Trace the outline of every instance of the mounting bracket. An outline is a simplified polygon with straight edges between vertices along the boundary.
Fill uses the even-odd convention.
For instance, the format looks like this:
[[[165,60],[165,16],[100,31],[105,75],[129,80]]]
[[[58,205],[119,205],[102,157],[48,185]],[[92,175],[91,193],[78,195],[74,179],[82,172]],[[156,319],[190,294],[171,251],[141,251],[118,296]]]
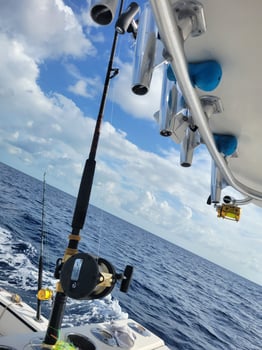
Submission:
[[[201,96],[200,99],[203,109],[207,117],[209,118],[214,114],[218,114],[223,112],[223,107],[221,99],[219,97],[210,95],[203,95],[205,96]]]
[[[206,24],[203,5],[197,1],[178,1],[173,4],[174,13],[177,24],[181,30],[185,41],[190,34],[193,38],[201,35],[206,32]]]

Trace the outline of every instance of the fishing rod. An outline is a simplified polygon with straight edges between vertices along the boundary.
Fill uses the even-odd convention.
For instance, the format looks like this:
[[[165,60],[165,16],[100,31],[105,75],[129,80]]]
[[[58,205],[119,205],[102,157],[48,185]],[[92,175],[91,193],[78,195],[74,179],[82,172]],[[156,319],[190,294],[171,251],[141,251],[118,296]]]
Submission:
[[[44,247],[45,233],[46,235],[44,223],[45,223],[45,202],[46,180],[46,172],[44,172],[43,179],[42,200],[42,212],[41,229],[41,233],[40,250],[38,268],[38,284],[37,303],[36,320],[41,322],[41,302],[44,300],[48,300],[52,297],[52,293],[51,290],[47,289],[42,289],[43,275],[43,261]]]
[[[131,3],[127,10],[123,14],[122,11],[124,0],[120,0],[117,25],[115,29],[101,100],[89,154],[89,158],[86,161],[81,180],[71,226],[73,230],[69,236],[68,246],[65,251],[63,259],[58,259],[55,273],[55,277],[59,279],[56,289],[56,293],[46,334],[43,343],[43,347],[49,348],[51,344],[54,345],[59,338],[59,334],[61,327],[67,299],[68,296],[77,299],[94,299],[103,297],[111,292],[117,279],[122,279],[120,291],[126,292],[130,283],[133,268],[127,264],[124,274],[116,274],[113,266],[107,260],[100,258],[94,259],[91,255],[83,253],[78,253],[77,247],[80,240],[80,230],[83,228],[89,204],[96,164],[96,154],[100,135],[100,131],[103,118],[106,99],[110,82],[110,80],[118,74],[118,69],[113,68],[113,63],[118,35],[120,33],[124,33],[126,29],[131,23],[139,8],[136,3]],[[118,0],[110,0],[102,4],[98,0],[91,10],[91,15],[96,22],[100,24],[109,24],[113,19],[116,8],[118,4]]]
[[[42,199],[42,212],[41,231],[40,251],[38,269],[38,293],[42,288],[43,266],[43,258],[44,242],[45,232],[44,228],[45,208],[45,187],[46,183],[45,180],[46,172],[44,172],[43,179]],[[39,321],[41,318],[41,301],[38,297],[37,300],[37,308],[36,319]]]

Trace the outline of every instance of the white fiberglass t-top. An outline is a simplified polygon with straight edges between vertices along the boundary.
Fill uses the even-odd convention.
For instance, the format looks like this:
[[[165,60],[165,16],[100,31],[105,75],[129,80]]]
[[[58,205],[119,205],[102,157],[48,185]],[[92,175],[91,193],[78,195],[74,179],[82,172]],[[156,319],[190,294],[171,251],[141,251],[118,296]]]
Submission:
[[[211,183],[211,193],[207,204],[214,204],[219,216],[239,221],[240,205],[252,202],[261,206],[262,194],[262,159],[257,156],[259,151],[261,122],[260,111],[260,95],[262,50],[256,38],[261,27],[259,14],[261,9],[260,0],[254,0],[247,9],[243,0],[220,1],[162,0],[151,0],[146,2],[138,17],[139,6],[133,1],[116,22],[115,28],[118,33],[131,32],[136,40],[132,89],[134,93],[141,95],[148,93],[154,68],[159,64],[159,46],[162,51],[162,62],[165,66],[160,109],[155,115],[160,127],[160,134],[171,138],[181,146],[181,166],[191,166],[194,148],[201,143],[205,144],[212,158]],[[91,8],[91,16],[98,23],[103,25],[111,23],[119,0],[93,1]],[[240,200],[225,195],[221,202],[221,190],[229,185],[241,194]]]

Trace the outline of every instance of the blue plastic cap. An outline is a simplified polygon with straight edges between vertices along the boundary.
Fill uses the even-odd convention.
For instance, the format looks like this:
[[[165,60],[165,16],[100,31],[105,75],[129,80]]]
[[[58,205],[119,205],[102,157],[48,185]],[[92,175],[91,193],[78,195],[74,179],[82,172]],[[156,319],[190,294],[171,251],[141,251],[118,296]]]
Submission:
[[[229,156],[233,154],[236,150],[238,143],[236,136],[232,135],[228,135],[214,134],[214,138],[217,148],[219,152],[224,154],[225,156]]]
[[[193,86],[195,86],[204,91],[211,91],[215,89],[221,81],[222,75],[222,69],[220,65],[217,61],[212,60],[196,63],[189,63],[188,66],[189,75]],[[176,78],[173,72],[171,65],[169,65],[167,69],[167,76],[169,80],[176,82]]]

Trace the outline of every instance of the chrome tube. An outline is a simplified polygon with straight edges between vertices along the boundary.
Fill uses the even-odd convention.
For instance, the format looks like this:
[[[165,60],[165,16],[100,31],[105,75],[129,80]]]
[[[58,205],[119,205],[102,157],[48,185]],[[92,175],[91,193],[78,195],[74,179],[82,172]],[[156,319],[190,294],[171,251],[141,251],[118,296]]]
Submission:
[[[211,203],[220,203],[221,196],[221,192],[223,187],[223,177],[221,173],[216,165],[214,161],[212,161],[211,174]]]
[[[169,0],[150,0],[161,39],[170,56],[172,67],[187,104],[191,111],[194,120],[199,129],[202,138],[211,156],[215,162],[226,182],[240,192],[255,199],[262,200],[262,193],[251,188],[245,185],[236,179],[228,167],[226,161],[219,153],[217,149],[206,117],[197,94],[191,83],[188,72],[187,63],[184,51],[183,42],[180,32],[175,20],[171,4]]]
[[[173,81],[170,81],[167,77],[166,70],[165,68],[162,84],[161,100],[159,114],[159,118],[160,134],[163,136],[171,136],[173,129],[172,120],[174,119],[176,111],[177,103],[177,90],[175,85]]]
[[[129,29],[130,25],[134,27],[136,27],[136,22],[134,21],[134,17],[135,17],[139,10],[139,7],[137,3],[133,2],[128,6],[128,7],[126,11],[121,14],[117,20],[115,26],[115,30],[120,34],[125,34]],[[132,24],[133,21],[133,26]]]
[[[180,155],[180,165],[184,167],[190,167],[192,163],[194,149],[200,144],[200,136],[198,130],[192,131],[189,126],[186,130],[186,133],[184,138],[181,144]]]
[[[154,19],[151,8],[147,2],[144,8],[139,21],[136,43],[135,56],[133,68],[132,91],[138,95],[142,95],[146,94],[149,90],[150,85],[153,71],[154,67],[156,48],[157,33]]]
[[[249,197],[246,197],[242,199],[236,199],[235,202],[236,205],[246,205],[251,203],[253,199]]]
[[[93,20],[98,24],[102,25],[106,25],[110,24],[113,19],[115,15],[116,9],[118,4],[118,0],[91,0],[91,8],[90,13]]]

